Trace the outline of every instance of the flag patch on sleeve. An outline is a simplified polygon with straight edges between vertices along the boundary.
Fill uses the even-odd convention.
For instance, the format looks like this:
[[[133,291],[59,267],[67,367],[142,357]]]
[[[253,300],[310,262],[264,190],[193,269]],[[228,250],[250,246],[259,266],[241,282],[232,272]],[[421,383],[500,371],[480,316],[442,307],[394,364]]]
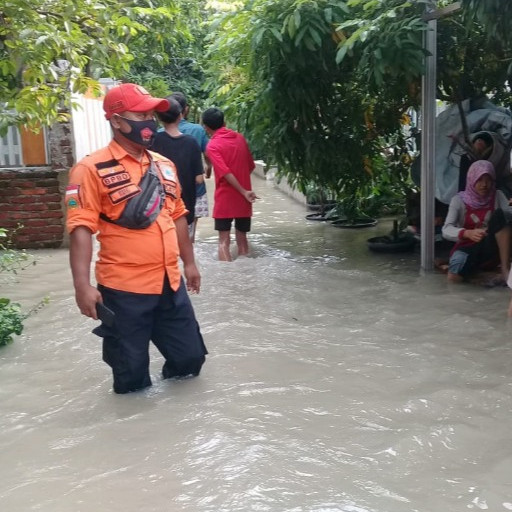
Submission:
[[[79,185],[69,185],[66,187],[65,198],[66,205],[68,209],[75,209],[80,207],[79,190]]]

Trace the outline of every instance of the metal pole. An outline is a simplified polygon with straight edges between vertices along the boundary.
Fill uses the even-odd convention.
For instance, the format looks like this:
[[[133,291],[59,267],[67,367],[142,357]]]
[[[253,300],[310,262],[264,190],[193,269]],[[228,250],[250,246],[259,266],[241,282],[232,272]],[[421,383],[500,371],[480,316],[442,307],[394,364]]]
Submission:
[[[435,231],[434,221],[435,215],[435,128],[436,106],[436,69],[437,47],[437,19],[429,19],[428,28],[424,35],[424,46],[429,54],[426,58],[426,68],[422,80],[422,114],[421,131],[422,135],[421,142],[421,268],[426,271],[432,271],[434,267],[434,253]],[[426,9],[426,15],[436,9],[436,0],[431,0]]]

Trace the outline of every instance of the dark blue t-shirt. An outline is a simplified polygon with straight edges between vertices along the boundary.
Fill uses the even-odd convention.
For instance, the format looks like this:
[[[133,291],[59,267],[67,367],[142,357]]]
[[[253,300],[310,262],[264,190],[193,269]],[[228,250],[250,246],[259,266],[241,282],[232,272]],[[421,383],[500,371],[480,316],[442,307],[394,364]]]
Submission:
[[[204,127],[198,124],[190,122],[182,118],[178,126],[179,131],[185,134],[191,135],[195,138],[204,154],[208,141],[208,137],[204,128]]]
[[[156,133],[154,143],[150,149],[155,152],[159,153],[173,162],[177,168],[178,176],[182,190],[182,197],[188,211],[187,218],[188,224],[192,223],[195,217],[194,213],[196,200],[196,175],[203,175],[203,167],[201,154],[201,150],[194,136],[183,134],[177,137],[170,136],[166,131]]]

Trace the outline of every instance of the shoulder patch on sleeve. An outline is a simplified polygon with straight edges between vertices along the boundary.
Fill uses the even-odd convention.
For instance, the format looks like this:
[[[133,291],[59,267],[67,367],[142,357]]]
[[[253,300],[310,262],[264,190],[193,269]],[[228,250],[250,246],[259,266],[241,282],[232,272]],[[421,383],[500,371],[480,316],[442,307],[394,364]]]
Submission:
[[[81,207],[79,196],[80,185],[70,184],[66,187],[65,197],[65,201],[67,209],[74,209]]]

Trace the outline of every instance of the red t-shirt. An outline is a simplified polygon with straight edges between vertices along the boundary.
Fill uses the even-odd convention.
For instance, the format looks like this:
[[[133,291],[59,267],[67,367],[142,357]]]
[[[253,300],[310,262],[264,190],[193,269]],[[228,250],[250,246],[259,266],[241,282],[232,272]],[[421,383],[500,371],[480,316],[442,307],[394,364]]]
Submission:
[[[235,189],[223,177],[230,172],[235,176],[241,186],[247,190],[252,190],[250,176],[255,167],[252,156],[245,138],[239,133],[224,127],[216,131],[207,145],[206,153],[213,166],[215,179],[215,186],[213,218],[235,218],[252,216],[252,205]]]

